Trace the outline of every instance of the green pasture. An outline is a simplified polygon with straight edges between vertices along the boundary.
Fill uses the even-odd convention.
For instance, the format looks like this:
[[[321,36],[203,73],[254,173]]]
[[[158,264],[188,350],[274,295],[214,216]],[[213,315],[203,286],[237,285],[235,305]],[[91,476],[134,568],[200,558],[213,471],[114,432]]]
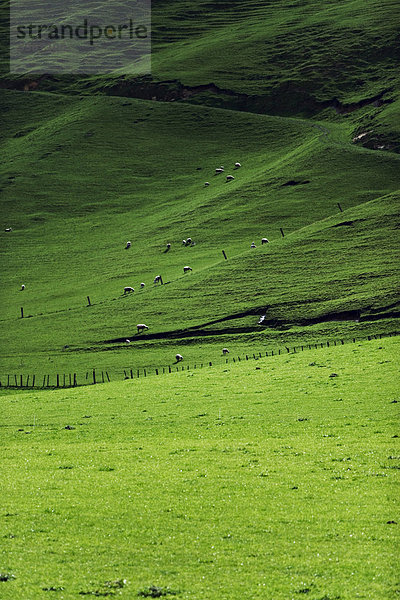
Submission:
[[[396,570],[398,537],[398,390],[397,385],[398,339],[384,339],[210,368],[80,389],[13,393],[2,396],[1,437],[2,461],[0,593],[2,599],[79,598],[83,596],[196,598],[285,600],[305,597],[311,600],[395,599],[399,591]]]
[[[246,352],[301,339],[321,341],[340,337],[340,313],[335,322],[329,320],[342,311],[362,311],[362,324],[341,323],[348,337],[395,330],[397,269],[399,156],[367,150],[349,143],[345,123],[326,126],[305,120],[240,113],[216,109],[102,97],[77,97],[4,91],[0,94],[7,127],[3,132],[1,176],[5,227],[13,227],[13,232],[1,232],[2,279],[1,378],[10,373],[85,372],[92,367],[114,369],[167,365],[182,347],[191,361],[214,360],[232,336]],[[229,183],[214,171],[221,163],[236,179]],[[136,323],[147,323],[149,331],[137,340]],[[152,279],[161,273],[166,285],[155,287]],[[131,339],[131,346],[108,343],[115,339]],[[181,241],[190,236],[197,245],[185,248]],[[266,313],[268,326],[261,329],[256,323]],[[134,294],[123,296],[124,286],[135,287]],[[367,320],[378,312],[385,323]],[[231,170],[237,159],[243,164],[239,170]],[[194,272],[184,275],[184,265],[190,265]],[[271,240],[262,247],[261,237]],[[195,329],[207,334],[207,342]],[[124,250],[129,239],[133,247]],[[157,334],[157,341],[145,338]],[[169,241],[172,250],[164,252]]]

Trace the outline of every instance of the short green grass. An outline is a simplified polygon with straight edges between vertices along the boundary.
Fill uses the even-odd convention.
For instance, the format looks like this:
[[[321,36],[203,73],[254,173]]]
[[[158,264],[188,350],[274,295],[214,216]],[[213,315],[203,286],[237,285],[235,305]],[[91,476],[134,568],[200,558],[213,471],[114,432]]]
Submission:
[[[134,597],[163,591],[171,597],[214,600],[307,598],[311,600],[395,599],[398,593],[396,569],[399,519],[396,492],[399,465],[397,387],[395,379],[399,345],[398,339],[384,339],[218,367],[93,387],[82,390],[39,391],[3,395],[0,435],[2,448],[1,543],[0,572],[9,579],[0,583],[0,598],[79,598],[83,595]]]

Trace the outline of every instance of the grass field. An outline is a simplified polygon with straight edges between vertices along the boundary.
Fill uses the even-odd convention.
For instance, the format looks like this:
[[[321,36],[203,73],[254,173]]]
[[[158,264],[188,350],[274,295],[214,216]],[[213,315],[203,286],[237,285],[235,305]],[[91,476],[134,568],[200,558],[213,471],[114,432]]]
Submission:
[[[395,260],[398,226],[399,155],[366,150],[349,143],[345,123],[325,126],[305,120],[246,114],[202,107],[190,107],[104,97],[73,98],[51,94],[31,94],[4,91],[1,98],[8,126],[3,136],[2,193],[7,223],[14,231],[1,234],[3,271],[1,336],[4,341],[0,358],[2,376],[17,369],[85,370],[94,366],[121,369],[121,354],[127,366],[168,365],[179,349],[180,341],[171,344],[171,332],[184,331],[186,339],[193,327],[214,336],[220,353],[223,334],[254,334],[261,346],[299,338],[296,326],[325,322],[323,340],[341,333],[330,319],[347,311],[360,310],[366,319],[358,328],[365,334],[395,330],[398,271]],[[243,162],[232,183],[213,174],[217,165],[233,165],[238,158]],[[148,334],[159,337],[148,353],[135,334],[137,322],[149,325]],[[209,355],[209,347],[197,345],[199,334],[194,331],[195,357],[204,361]],[[135,340],[128,349],[104,343],[117,338]],[[371,311],[382,315],[385,323],[368,322]],[[153,279],[159,272],[168,285],[153,287]],[[257,322],[263,313],[268,316],[262,337]],[[315,337],[310,326],[302,329],[303,341]],[[133,295],[122,297],[126,284],[137,289]],[[197,245],[183,248],[182,240],[190,236]],[[194,269],[190,275],[182,274],[186,263]],[[267,236],[271,243],[261,246],[262,236]],[[132,240],[132,248],[125,250],[126,240]],[[170,252],[164,253],[168,241],[172,244]],[[20,319],[20,306],[28,318]],[[94,306],[86,307],[88,294]],[[249,249],[255,239],[258,248]]]
[[[306,597],[313,600],[395,599],[398,593],[396,572],[399,518],[396,489],[398,480],[398,389],[395,382],[399,343],[395,338],[319,350],[309,350],[299,355],[281,356],[194,372],[175,373],[162,378],[151,378],[71,390],[10,394],[2,396],[2,436],[1,571],[9,579],[0,583],[3,600],[54,597],[67,599],[88,596],[155,597],[158,592],[176,598],[235,599],[282,599]]]
[[[84,597],[164,597],[200,600],[395,600],[398,596],[398,430],[398,377],[400,133],[398,3],[393,0],[291,0],[225,2],[176,0],[152,2],[152,75],[18,75],[8,72],[8,1],[0,5],[0,104],[4,125],[0,130],[1,260],[0,313],[0,440],[3,450],[0,508],[0,600],[72,599]],[[42,381],[64,386],[75,373],[79,387],[45,390]],[[89,385],[94,368],[99,378],[110,376],[110,384]],[[29,376],[34,389],[11,389]],[[72,20],[83,7],[73,0],[69,3]],[[106,60],[113,61],[119,48],[113,45]],[[114,0],[112,10],[120,11],[125,0]],[[32,44],[32,62],[40,57]],[[139,335],[138,323],[149,327]]]

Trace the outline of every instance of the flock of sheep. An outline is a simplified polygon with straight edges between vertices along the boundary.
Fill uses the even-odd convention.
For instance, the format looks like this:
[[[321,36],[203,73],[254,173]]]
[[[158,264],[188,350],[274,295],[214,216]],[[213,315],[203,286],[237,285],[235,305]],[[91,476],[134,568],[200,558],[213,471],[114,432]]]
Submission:
[[[224,166],[220,166],[220,167],[215,169],[215,175],[219,175],[225,172]],[[232,181],[236,178],[232,175],[227,175],[226,178],[226,182]],[[235,171],[236,170],[240,168],[242,163],[236,162],[234,166]],[[204,185],[207,187],[211,184],[207,181]]]
[[[137,325],[137,332],[139,335],[150,328],[145,324],[141,323]],[[181,242],[183,246],[194,246],[195,242],[189,237]],[[135,292],[134,288],[130,286],[125,286],[123,294],[124,295]],[[215,169],[215,176],[224,173],[224,167],[222,166]],[[153,284],[163,283],[161,275],[157,275],[154,279]],[[183,272],[186,273],[193,271],[190,266],[187,265],[183,267]],[[181,362],[183,360],[183,356],[178,353],[175,357],[177,362]],[[232,175],[226,175],[226,182],[232,181],[236,178]],[[132,241],[127,241],[125,247],[127,251],[132,245]],[[237,162],[234,165],[235,171],[241,167],[241,163]],[[230,352],[227,348],[222,348],[222,354],[225,355]],[[168,252],[171,248],[171,243],[167,243],[166,248],[164,252]],[[262,245],[269,242],[267,238],[262,238],[261,243]],[[13,228],[7,227],[4,232],[11,232]],[[143,282],[139,284],[141,289],[145,288],[145,283]],[[21,291],[25,290],[25,284],[22,284],[20,289]],[[256,248],[256,244],[253,242],[250,248]],[[209,186],[210,182],[205,182],[205,186]],[[130,339],[126,339],[126,343],[130,343]]]

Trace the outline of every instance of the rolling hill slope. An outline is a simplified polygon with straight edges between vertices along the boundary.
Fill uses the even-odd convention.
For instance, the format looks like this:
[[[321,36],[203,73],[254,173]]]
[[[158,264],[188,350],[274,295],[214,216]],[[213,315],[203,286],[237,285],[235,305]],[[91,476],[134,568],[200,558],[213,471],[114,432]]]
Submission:
[[[203,332],[215,334],[256,332],[259,315],[267,313],[267,325],[291,327],[330,319],[329,315],[355,310],[394,314],[396,274],[393,262],[399,182],[399,158],[396,154],[372,152],[348,143],[344,124],[321,125],[304,120],[246,114],[224,110],[103,97],[70,98],[51,94],[28,94],[4,91],[1,100],[9,126],[1,141],[3,160],[1,170],[4,204],[11,233],[2,232],[3,307],[1,327],[4,344],[3,365],[19,356],[56,351],[66,345],[78,349],[133,335],[137,321],[147,323],[159,342]],[[221,163],[227,168],[239,159],[243,165],[230,183],[213,172]],[[250,244],[266,235],[271,243],[251,251]],[[153,278],[160,272],[168,285],[153,289]],[[135,286],[136,292],[127,298],[121,295],[125,285]],[[182,239],[190,236],[197,244],[193,247],[182,247]],[[21,304],[30,319],[18,319]],[[189,264],[194,271],[184,277],[183,266]],[[95,306],[85,307],[87,294]],[[167,241],[173,245],[169,253],[164,253]],[[126,252],[125,241],[132,240],[132,247]],[[229,260],[224,262],[221,250],[225,249]],[[138,290],[141,280],[147,284],[144,290]],[[29,350],[23,343],[29,337]]]

